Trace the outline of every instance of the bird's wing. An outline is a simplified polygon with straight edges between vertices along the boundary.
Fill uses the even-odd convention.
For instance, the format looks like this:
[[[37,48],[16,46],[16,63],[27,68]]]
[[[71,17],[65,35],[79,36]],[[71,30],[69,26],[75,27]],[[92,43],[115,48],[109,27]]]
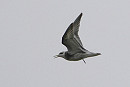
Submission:
[[[76,19],[73,23],[73,30],[75,38],[79,43],[83,48],[83,45],[78,34],[80,23],[80,22],[82,16],[82,12]]]
[[[78,41],[75,39],[73,27],[73,23],[71,23],[64,34],[62,38],[62,44],[66,46],[68,50],[68,52],[71,56],[72,55],[78,52],[84,52]]]

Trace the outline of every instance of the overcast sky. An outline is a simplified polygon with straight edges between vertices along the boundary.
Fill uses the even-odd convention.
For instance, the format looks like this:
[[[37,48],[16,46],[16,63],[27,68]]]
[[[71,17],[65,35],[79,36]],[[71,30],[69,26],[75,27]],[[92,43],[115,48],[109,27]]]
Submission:
[[[129,87],[130,85],[130,38],[130,0],[0,0],[0,87]],[[84,14],[81,20],[81,24],[79,34],[85,48],[93,52],[99,52],[103,55],[91,58],[85,59],[86,63],[85,65],[83,61],[68,61],[61,58],[55,59],[52,57],[62,51],[67,51],[66,47],[61,44],[61,38],[69,24],[74,21],[81,12]]]

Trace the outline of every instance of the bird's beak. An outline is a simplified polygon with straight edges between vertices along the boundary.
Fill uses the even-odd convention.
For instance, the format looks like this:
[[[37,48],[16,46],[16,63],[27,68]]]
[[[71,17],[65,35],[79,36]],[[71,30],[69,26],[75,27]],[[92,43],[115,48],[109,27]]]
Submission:
[[[54,58],[57,58],[58,56],[59,55],[55,55]]]

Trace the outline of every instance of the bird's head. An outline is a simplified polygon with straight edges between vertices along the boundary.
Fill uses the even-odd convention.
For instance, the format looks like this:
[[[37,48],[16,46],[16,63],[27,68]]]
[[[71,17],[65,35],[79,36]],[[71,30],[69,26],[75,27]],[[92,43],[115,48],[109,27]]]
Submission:
[[[65,56],[65,52],[60,52],[59,54],[54,56],[56,58],[60,57],[64,58]]]

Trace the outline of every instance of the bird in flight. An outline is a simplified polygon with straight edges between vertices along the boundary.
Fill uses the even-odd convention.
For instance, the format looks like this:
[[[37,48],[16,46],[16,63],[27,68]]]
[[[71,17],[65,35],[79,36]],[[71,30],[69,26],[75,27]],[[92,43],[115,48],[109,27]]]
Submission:
[[[62,44],[67,47],[68,51],[64,51],[59,53],[58,55],[54,56],[55,58],[60,57],[65,59],[69,61],[76,61],[83,60],[84,62],[85,63],[86,63],[84,59],[90,57],[101,55],[101,53],[97,53],[91,52],[87,50],[84,48],[82,43],[78,34],[80,23],[81,18],[82,16],[82,12],[76,19],[73,23],[71,23],[65,32],[62,38]]]

